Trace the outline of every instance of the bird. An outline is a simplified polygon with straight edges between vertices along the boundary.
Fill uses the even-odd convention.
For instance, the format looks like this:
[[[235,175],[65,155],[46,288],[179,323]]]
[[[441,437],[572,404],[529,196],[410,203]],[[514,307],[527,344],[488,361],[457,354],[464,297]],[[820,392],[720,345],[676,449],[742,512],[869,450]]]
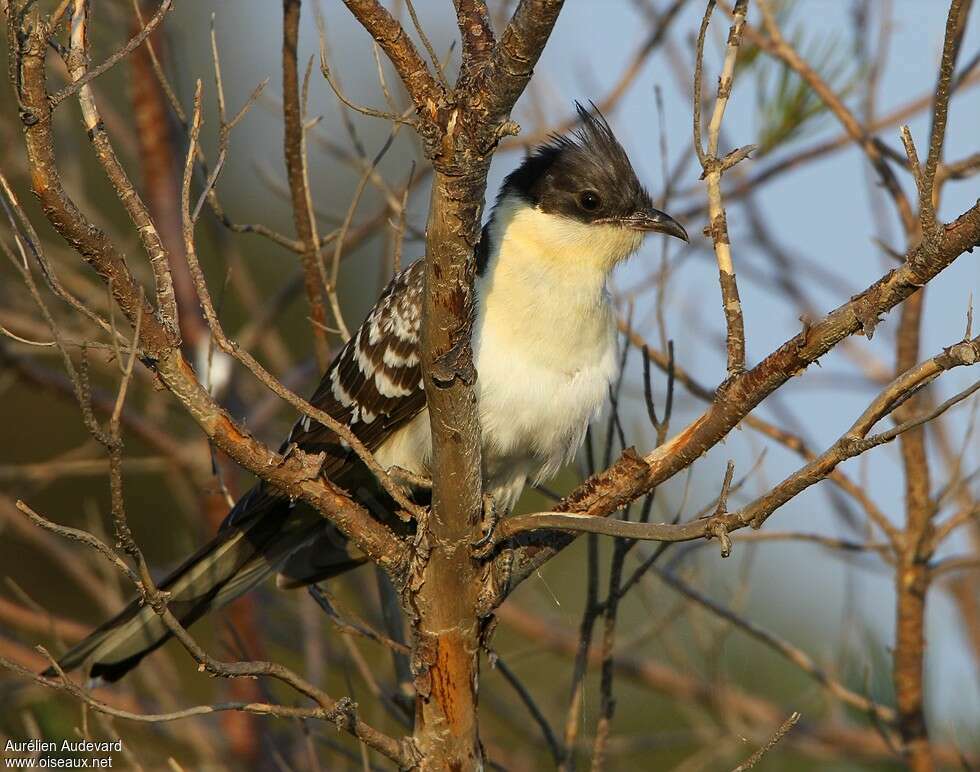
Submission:
[[[574,459],[589,425],[602,408],[618,369],[616,318],[607,283],[614,268],[637,252],[645,235],[655,232],[688,241],[683,225],[654,207],[626,152],[598,108],[577,103],[578,127],[533,149],[505,179],[475,249],[474,312],[471,339],[482,442],[482,485],[500,514],[510,513],[526,484],[545,481]],[[423,282],[423,258],[396,274],[358,329],[333,359],[309,402],[349,428],[383,467],[415,478],[430,478],[431,438],[420,360]],[[367,562],[334,526],[305,504],[291,500],[271,485],[260,481],[237,501],[211,541],[190,556],[157,585],[169,594],[169,608],[185,627],[276,574],[279,587],[298,587],[325,580]],[[91,679],[116,682],[172,635],[154,609],[137,599],[62,656],[58,666],[66,672],[87,665]],[[324,457],[322,474],[388,523],[400,524],[391,516],[393,504],[349,445],[326,427],[305,415],[295,424],[279,452],[295,447]]]

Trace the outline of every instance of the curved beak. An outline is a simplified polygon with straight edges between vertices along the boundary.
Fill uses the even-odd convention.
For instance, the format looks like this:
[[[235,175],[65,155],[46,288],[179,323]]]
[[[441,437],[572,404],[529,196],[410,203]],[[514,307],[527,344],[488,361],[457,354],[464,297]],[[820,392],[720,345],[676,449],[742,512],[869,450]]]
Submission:
[[[623,224],[627,227],[646,232],[656,232],[675,237],[688,243],[689,239],[687,232],[681,224],[665,213],[651,207],[644,211],[637,212],[622,220]]]

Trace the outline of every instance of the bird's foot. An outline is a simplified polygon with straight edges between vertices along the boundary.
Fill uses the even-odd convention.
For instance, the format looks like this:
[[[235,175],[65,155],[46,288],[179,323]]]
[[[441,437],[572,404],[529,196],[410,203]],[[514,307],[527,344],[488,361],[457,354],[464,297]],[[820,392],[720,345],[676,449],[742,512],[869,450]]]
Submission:
[[[480,558],[484,557],[492,551],[495,545],[495,532],[497,524],[499,521],[499,513],[496,508],[494,500],[491,494],[483,493],[483,514],[482,523],[484,530],[484,535],[477,541],[471,545],[476,556]]]

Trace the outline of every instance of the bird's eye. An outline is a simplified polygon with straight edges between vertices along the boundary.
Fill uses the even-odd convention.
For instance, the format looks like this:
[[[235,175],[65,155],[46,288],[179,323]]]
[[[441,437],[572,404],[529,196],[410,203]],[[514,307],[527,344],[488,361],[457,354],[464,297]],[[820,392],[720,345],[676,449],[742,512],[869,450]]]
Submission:
[[[598,194],[593,191],[584,191],[579,196],[579,204],[582,209],[588,212],[594,212],[600,208],[602,203]]]

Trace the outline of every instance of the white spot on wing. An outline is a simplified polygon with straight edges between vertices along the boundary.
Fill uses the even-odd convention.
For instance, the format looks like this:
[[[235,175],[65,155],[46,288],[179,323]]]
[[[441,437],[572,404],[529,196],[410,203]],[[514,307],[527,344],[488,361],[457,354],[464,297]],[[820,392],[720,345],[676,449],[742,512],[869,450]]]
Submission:
[[[368,333],[368,340],[371,345],[377,344],[382,335],[382,325],[380,321],[387,309],[387,302],[373,311],[369,318]]]
[[[347,407],[353,403],[353,397],[348,394],[340,380],[339,373],[339,369],[335,369],[331,375],[331,392],[334,397],[342,406]]]
[[[392,314],[391,330],[397,338],[405,342],[414,343],[418,340],[418,311],[417,307],[404,304],[406,307],[401,308]]]
[[[383,355],[383,360],[384,364],[390,367],[397,368],[411,367],[416,365],[419,361],[418,357],[414,351],[404,356],[398,353],[390,348],[386,348]]]
[[[379,393],[385,397],[394,398],[409,396],[413,392],[409,389],[406,389],[393,382],[384,370],[380,370],[375,373],[374,380],[375,385]]]
[[[375,372],[376,366],[370,359],[367,354],[359,344],[356,348],[356,357],[359,368],[366,378],[370,378]]]

